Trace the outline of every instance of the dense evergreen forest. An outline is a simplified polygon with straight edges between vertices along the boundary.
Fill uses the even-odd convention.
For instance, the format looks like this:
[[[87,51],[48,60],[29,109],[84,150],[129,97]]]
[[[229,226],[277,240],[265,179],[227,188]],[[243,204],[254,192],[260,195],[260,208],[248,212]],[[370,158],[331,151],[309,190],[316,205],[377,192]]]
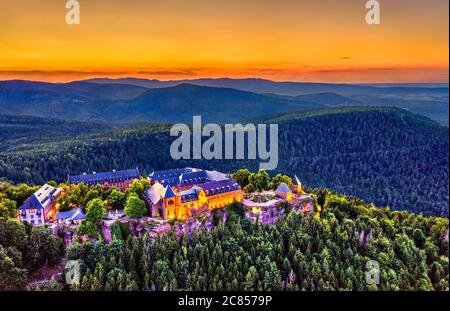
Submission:
[[[61,239],[55,236],[45,227],[35,227],[22,223],[17,219],[0,217],[0,290],[21,290],[25,289],[31,276],[44,266],[53,266],[58,264],[63,254],[63,243]]]
[[[200,230],[190,235],[177,236],[173,231],[153,239],[146,234],[141,237],[132,236],[129,226],[122,224],[113,224],[113,242],[106,244],[96,228],[90,235],[87,224],[101,218],[98,207],[107,213],[103,203],[105,199],[111,204],[125,205],[125,214],[132,210],[131,197],[137,202],[150,183],[145,179],[134,181],[124,194],[114,189],[103,191],[101,187],[88,188],[83,185],[67,186],[70,190],[57,201],[64,207],[64,202],[77,200],[76,206],[85,206],[87,218],[77,229],[79,233],[95,237],[93,241],[83,242],[78,237],[64,255],[60,235],[53,235],[47,227],[33,227],[16,219],[17,207],[37,189],[26,184],[15,186],[0,182],[0,290],[270,290],[448,290],[448,218],[429,217],[377,207],[357,198],[338,194],[325,189],[305,189],[314,199],[313,213],[307,215],[287,207],[285,217],[271,226],[248,222],[242,205],[238,203],[213,211],[214,227],[211,231]],[[62,271],[63,258],[80,261],[81,273],[81,284],[71,286],[41,278],[44,271]],[[263,170],[252,176],[247,170],[240,170],[232,174],[239,183],[258,189],[276,188],[280,181],[290,182],[290,177],[278,175],[270,180]],[[367,271],[370,276],[369,280],[381,280],[378,285],[367,282]],[[226,209],[226,220],[222,217]]]
[[[72,139],[76,136],[85,134],[100,133],[112,128],[105,124],[87,122],[73,121],[45,118],[29,116],[13,116],[0,114],[0,152],[4,152],[11,148],[17,148],[22,145],[39,144],[55,141],[55,137],[57,140],[68,139]]]
[[[388,206],[398,210],[406,210],[427,215],[448,215],[448,129],[426,118],[393,108],[339,108],[310,113],[281,115],[266,121],[279,123],[279,166],[272,174],[281,173],[299,176],[303,183],[311,187],[329,188],[339,192],[354,195],[381,206]],[[128,129],[123,129],[72,138],[53,138],[51,143],[10,145],[6,147],[10,151],[0,153],[0,176],[13,183],[42,184],[50,180],[64,182],[69,174],[139,167],[141,174],[147,174],[156,169],[190,166],[230,172],[242,167],[247,167],[255,171],[260,161],[190,160],[173,161],[170,156],[169,147],[174,138],[169,136],[167,126],[142,126]]]
[[[72,245],[68,251],[68,259],[81,261],[81,281],[79,285],[67,286],[53,282],[45,284],[36,289],[115,290],[337,290],[448,290],[448,219],[414,215],[407,212],[394,212],[368,205],[359,199],[335,194],[325,190],[314,190],[318,209],[322,210],[320,217],[292,212],[272,226],[266,226],[250,223],[239,216],[239,206],[229,206],[230,216],[225,224],[220,223],[211,231],[200,231],[192,236],[179,238],[174,234],[167,234],[152,242],[146,234],[143,238],[128,236],[124,233],[115,235],[113,242],[106,244],[100,241]],[[380,285],[368,284],[365,275],[368,260],[377,260],[380,268]]]

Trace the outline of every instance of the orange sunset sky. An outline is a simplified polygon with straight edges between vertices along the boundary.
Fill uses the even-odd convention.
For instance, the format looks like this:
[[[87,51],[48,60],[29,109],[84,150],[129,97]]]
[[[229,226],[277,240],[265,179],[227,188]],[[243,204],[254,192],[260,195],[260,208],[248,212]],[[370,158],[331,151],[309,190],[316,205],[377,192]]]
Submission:
[[[0,0],[0,79],[23,79],[53,81],[67,81],[95,77],[120,77],[131,76],[162,79],[189,79],[205,77],[256,77],[277,80],[365,83],[370,82],[448,82],[448,47],[449,0],[381,0],[381,25],[366,25],[365,20],[365,0],[171,0],[79,0],[81,7],[81,25],[69,25],[65,24],[66,0]]]

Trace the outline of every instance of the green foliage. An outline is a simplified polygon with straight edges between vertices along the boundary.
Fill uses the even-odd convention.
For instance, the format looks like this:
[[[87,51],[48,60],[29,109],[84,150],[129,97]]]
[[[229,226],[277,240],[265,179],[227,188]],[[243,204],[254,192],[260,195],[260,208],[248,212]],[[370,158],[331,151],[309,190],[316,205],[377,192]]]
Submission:
[[[86,200],[86,198],[88,191],[88,186],[83,183],[78,184],[74,184],[65,186],[63,191],[57,201],[60,207],[59,210],[62,211],[67,211],[82,206]]]
[[[13,254],[11,254],[12,249],[9,250],[5,248],[0,244],[0,290],[5,291],[15,291],[24,289],[26,284],[26,279],[28,271],[26,269],[22,268],[15,263],[20,260]]]
[[[111,229],[112,231],[112,236],[113,240],[123,240],[122,231],[120,226],[117,222],[113,224]]]
[[[231,176],[241,187],[242,188],[246,187],[249,183],[249,179],[252,174],[248,169],[240,169],[235,172],[236,173],[231,174]]]
[[[270,189],[274,189],[273,190],[277,189],[280,184],[283,183],[284,183],[292,189],[293,185],[292,180],[292,178],[286,175],[281,174],[277,174],[277,175],[273,177],[270,183]]]
[[[227,210],[229,214],[235,214],[242,218],[245,217],[245,211],[243,205],[240,203],[235,202],[227,206]]]
[[[47,184],[51,186],[56,188],[57,186],[58,188],[58,183],[56,181],[52,180],[48,181]]]
[[[7,185],[5,185],[5,190],[7,198],[13,200],[17,202],[17,206],[21,206],[27,198],[33,194],[34,192],[38,190],[38,186],[30,186],[26,184],[21,184],[17,186]]]
[[[210,231],[198,231],[188,238],[185,234],[180,238],[173,232],[157,238],[153,243],[147,235],[141,238],[131,237],[109,243],[97,242],[74,245],[69,251],[68,259],[81,259],[83,269],[82,288],[92,289],[127,290],[135,289],[144,290],[431,290],[448,290],[448,242],[444,238],[448,228],[448,219],[418,216],[403,212],[393,212],[388,209],[380,209],[353,197],[347,197],[323,190],[314,190],[315,195],[322,197],[323,210],[320,218],[292,212],[272,226],[249,224],[245,229],[241,224],[242,206],[235,204],[227,208],[228,215],[235,219],[225,226],[220,224]],[[381,285],[368,285],[365,280],[366,264],[368,260],[377,260],[380,264]],[[420,230],[424,234],[425,242],[421,240]]]
[[[244,206],[240,203],[235,202],[227,206],[228,217],[227,218],[226,225],[231,227],[236,226],[238,223],[240,228],[241,227],[245,229],[248,229],[250,224],[246,217],[245,218],[245,213]]]
[[[15,219],[8,219],[0,218],[0,290],[24,290],[29,272],[34,272],[44,265],[54,265],[59,262],[62,254],[62,240],[55,236],[45,227],[30,227]]]
[[[270,181],[270,178],[267,172],[263,170],[259,170],[257,173],[253,174],[249,177],[249,182],[254,186],[256,190],[261,191],[268,190]]]
[[[49,229],[45,227],[33,227],[29,239],[28,246],[28,262],[37,268],[43,265],[48,266],[48,265],[52,266],[59,262],[60,256],[62,253],[62,241],[51,233]]]
[[[7,247],[16,247],[23,252],[25,250],[28,238],[27,233],[25,229],[25,225],[18,220],[10,218],[11,219],[6,219],[0,218],[0,245]]]
[[[134,192],[130,192],[127,198],[124,211],[126,216],[133,217],[142,217],[146,211],[146,206],[144,201],[140,199],[138,195]]]
[[[128,194],[133,193],[137,194],[141,199],[146,189],[150,188],[150,182],[149,180],[145,178],[140,178],[142,179],[137,179],[133,180],[132,184],[127,188],[126,193]]]
[[[243,191],[246,193],[252,193],[256,191],[256,189],[254,185],[253,184],[250,184],[246,185],[243,189]]]
[[[54,280],[45,280],[40,283],[36,284],[28,284],[26,288],[27,291],[42,291],[46,292],[53,291],[60,291],[64,290],[64,285]]]
[[[126,223],[120,223],[119,221],[118,225],[119,224],[121,230],[122,236],[124,240],[129,239],[127,238],[131,236],[131,231],[129,225]],[[117,225],[117,222],[116,223]]]
[[[90,190],[89,190],[84,199],[84,201],[83,205],[87,207],[90,201],[94,200],[95,199],[101,199],[101,197],[100,192],[96,189],[92,189]]]
[[[213,222],[214,226],[218,226],[221,222],[223,215],[222,211],[218,209],[216,209],[212,211],[213,218]]]
[[[267,202],[273,198],[269,197],[265,196],[267,195],[254,195],[251,200],[254,202],[259,203],[263,203]]]
[[[240,185],[244,192],[251,193],[257,191],[262,191],[271,189],[274,190],[282,183],[286,184],[292,189],[293,184],[292,180],[289,176],[281,174],[277,174],[271,179],[267,172],[263,170],[261,170],[254,174],[246,169],[240,169],[235,172],[230,176]]]
[[[85,220],[79,225],[77,229],[80,234],[82,235],[86,235],[89,237],[97,237],[99,233],[97,226],[97,225],[95,222],[87,220]]]
[[[17,205],[16,201],[10,200],[6,198],[2,198],[1,200],[0,198],[0,217],[9,218],[13,218],[17,217]]]
[[[108,125],[88,122],[62,120],[59,115],[56,119],[33,117],[28,112],[26,116],[10,115],[6,115],[0,114],[0,152],[5,150],[16,149],[28,143],[34,144],[38,141],[42,143],[55,141],[55,138],[60,139],[77,136],[83,134],[102,132],[110,128]]]
[[[90,222],[96,223],[106,216],[106,208],[102,200],[98,198],[96,198],[88,202],[86,209],[86,220]]]
[[[107,199],[108,203],[111,207],[115,209],[119,209],[123,207],[125,202],[126,195],[122,192],[117,189],[113,189],[109,195]]]

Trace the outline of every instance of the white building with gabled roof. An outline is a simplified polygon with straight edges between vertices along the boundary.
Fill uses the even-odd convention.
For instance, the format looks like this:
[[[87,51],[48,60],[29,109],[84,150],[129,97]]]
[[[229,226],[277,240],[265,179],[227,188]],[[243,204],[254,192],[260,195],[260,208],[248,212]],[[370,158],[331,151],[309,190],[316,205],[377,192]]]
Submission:
[[[19,207],[19,218],[22,222],[26,222],[36,226],[45,224],[52,220],[54,220],[56,215],[55,208],[55,201],[59,196],[62,190],[61,188],[56,188],[49,185],[45,184],[25,201],[23,205]]]

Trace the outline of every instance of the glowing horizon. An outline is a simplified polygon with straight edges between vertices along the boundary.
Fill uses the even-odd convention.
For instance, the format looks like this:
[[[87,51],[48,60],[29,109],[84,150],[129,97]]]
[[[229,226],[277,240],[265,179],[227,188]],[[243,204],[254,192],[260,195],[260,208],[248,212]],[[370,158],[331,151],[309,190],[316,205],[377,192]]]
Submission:
[[[174,0],[157,1],[153,0],[113,0],[79,1],[81,6],[81,25],[65,25],[65,0],[24,0],[3,4],[0,13],[0,80],[20,79],[61,82],[100,77],[116,78],[131,77],[165,80],[207,78],[261,78],[279,81],[333,82],[346,83],[448,83],[448,0],[414,0],[381,1],[381,25],[367,25],[364,20],[366,10],[363,0],[333,1],[329,0],[313,1],[291,0],[265,1],[264,6],[255,0],[238,1]]]

